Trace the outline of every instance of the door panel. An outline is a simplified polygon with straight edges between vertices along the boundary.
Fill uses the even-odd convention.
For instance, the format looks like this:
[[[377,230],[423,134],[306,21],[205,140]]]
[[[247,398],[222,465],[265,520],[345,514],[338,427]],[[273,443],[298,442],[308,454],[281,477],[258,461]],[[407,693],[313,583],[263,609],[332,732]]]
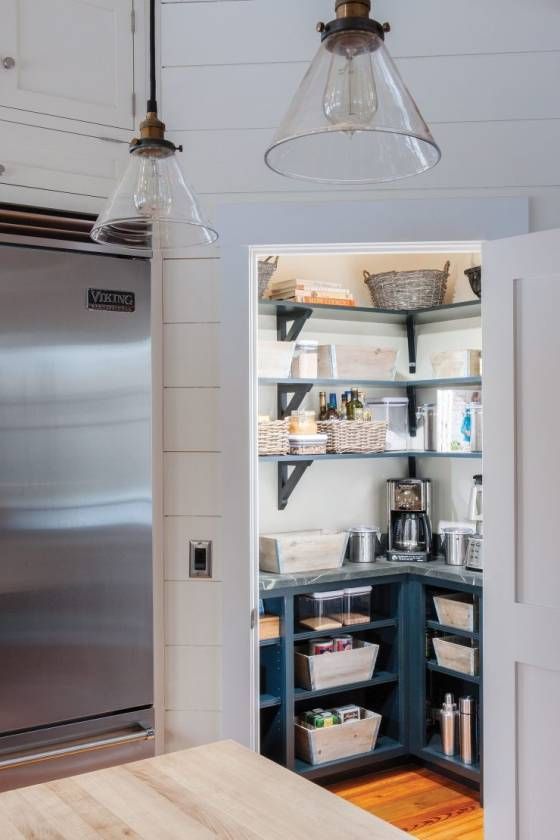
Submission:
[[[4,167],[0,183],[74,194],[102,197],[108,196],[114,188],[118,175],[128,163],[128,149],[126,144],[105,141],[87,136],[4,122],[0,122],[0,131],[2,135],[2,145],[0,151],[0,162]]]
[[[0,734],[152,704],[152,561],[151,554],[149,265],[146,261],[8,247],[1,248],[0,297],[0,673]],[[136,311],[132,313],[87,310],[85,303],[88,286],[136,293]]]
[[[558,560],[558,466],[560,455],[557,422],[560,411],[560,395],[554,379],[560,356],[560,344],[555,316],[560,306],[560,230],[488,243],[484,249],[483,310],[485,438],[484,468],[485,570],[485,745],[484,768],[486,835],[489,839],[534,840],[557,835],[557,821],[554,782],[560,735],[557,720],[560,703],[560,576]]]
[[[5,0],[0,38],[0,55],[12,57],[16,64],[8,70],[0,65],[0,99],[3,106],[122,128],[131,128],[133,123],[132,96],[134,85],[133,62],[133,36],[131,26],[131,0]]]

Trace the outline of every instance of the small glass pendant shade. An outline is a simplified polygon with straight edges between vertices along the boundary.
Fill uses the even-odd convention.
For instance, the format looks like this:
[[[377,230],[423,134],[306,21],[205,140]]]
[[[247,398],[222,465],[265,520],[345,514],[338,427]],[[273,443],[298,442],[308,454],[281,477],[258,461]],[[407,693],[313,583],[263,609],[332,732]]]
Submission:
[[[152,146],[148,143],[131,150],[126,171],[96,222],[91,234],[93,239],[101,244],[151,249],[157,251],[211,244],[219,238],[216,231],[204,220],[194,194],[185,181],[173,150],[157,144]]]
[[[277,173],[294,178],[317,182],[343,184],[381,183],[405,178],[428,170],[439,162],[441,153],[385,46],[383,39],[376,32],[359,30],[336,32],[325,38],[265,156],[266,164]]]

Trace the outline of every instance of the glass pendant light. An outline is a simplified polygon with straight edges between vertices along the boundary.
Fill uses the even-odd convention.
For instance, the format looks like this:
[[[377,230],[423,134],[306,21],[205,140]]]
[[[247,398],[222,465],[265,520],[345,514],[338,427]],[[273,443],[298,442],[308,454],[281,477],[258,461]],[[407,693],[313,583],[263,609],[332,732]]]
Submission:
[[[321,46],[306,74],[265,156],[266,165],[279,174],[308,181],[339,184],[359,184],[387,182],[418,174],[435,166],[441,158],[441,152],[402,79],[384,44],[385,33],[390,28],[370,18],[371,0],[335,0],[336,20],[318,26],[322,40]]]
[[[91,235],[94,241],[107,245],[122,245],[131,248],[151,249],[156,251],[214,243],[219,235],[204,219],[193,191],[184,179],[175,154],[184,150],[165,139],[165,125],[157,117],[155,58],[155,0],[150,0],[150,98],[147,105],[147,116],[140,126],[140,137],[131,140],[129,162],[125,172],[94,226]]]

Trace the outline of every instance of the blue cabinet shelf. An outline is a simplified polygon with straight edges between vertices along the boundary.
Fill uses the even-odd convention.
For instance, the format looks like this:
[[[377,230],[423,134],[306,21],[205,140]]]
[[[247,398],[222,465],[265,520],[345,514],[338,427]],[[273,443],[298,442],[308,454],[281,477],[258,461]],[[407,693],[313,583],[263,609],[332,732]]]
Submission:
[[[267,694],[260,694],[260,708],[263,709],[272,708],[281,705],[282,698],[278,696]]]
[[[479,639],[479,634],[478,632],[463,630],[447,626],[433,620],[427,620],[426,625],[430,630],[434,630],[443,634],[449,635],[453,635],[465,638],[477,640]]]
[[[374,676],[371,680],[362,682],[343,685],[320,690],[308,690],[296,687],[294,691],[294,699],[296,702],[313,698],[326,697],[342,693],[345,693],[375,686],[398,682],[399,674],[381,671],[374,674]]]
[[[299,759],[295,760],[295,771],[299,774],[311,779],[335,773],[342,770],[346,771],[350,769],[357,771],[370,768],[377,763],[386,761],[406,755],[407,751],[403,745],[394,739],[381,735],[378,739],[375,749],[371,752],[348,758],[337,760],[314,766]]]
[[[367,623],[341,627],[338,629],[326,631],[316,631],[296,632],[294,635],[294,641],[304,641],[311,640],[315,638],[333,638],[342,634],[350,634],[358,633],[366,631],[396,627],[398,623],[397,619],[387,618]]]
[[[439,735],[434,735],[426,746],[422,748],[421,752],[424,757],[438,766],[443,769],[447,769],[457,775],[476,783],[480,783],[481,770],[479,764],[467,765],[463,763],[457,755],[452,757],[444,755],[441,744],[441,739]]]
[[[434,672],[440,673],[453,678],[479,685],[481,681],[480,676],[474,676],[449,669],[438,665],[436,661],[428,660],[426,664],[427,669]]]

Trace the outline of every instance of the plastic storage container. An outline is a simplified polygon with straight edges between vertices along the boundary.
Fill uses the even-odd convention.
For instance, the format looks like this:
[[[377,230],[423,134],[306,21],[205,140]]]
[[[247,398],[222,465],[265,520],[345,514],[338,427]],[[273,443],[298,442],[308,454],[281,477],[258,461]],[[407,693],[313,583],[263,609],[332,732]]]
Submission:
[[[365,402],[371,413],[374,421],[384,421],[388,424],[385,450],[398,451],[408,450],[408,399],[401,397],[384,397],[380,398],[369,399]]]
[[[304,379],[313,379],[317,378],[318,372],[318,341],[314,340],[298,340],[296,344],[291,369],[292,377]]]
[[[298,600],[299,616],[299,622],[302,626],[311,630],[321,631],[340,628],[343,624],[344,589],[326,592],[314,593],[299,596]]]
[[[371,622],[371,598],[372,586],[365,586],[344,590],[344,601],[343,624],[346,626]]]

